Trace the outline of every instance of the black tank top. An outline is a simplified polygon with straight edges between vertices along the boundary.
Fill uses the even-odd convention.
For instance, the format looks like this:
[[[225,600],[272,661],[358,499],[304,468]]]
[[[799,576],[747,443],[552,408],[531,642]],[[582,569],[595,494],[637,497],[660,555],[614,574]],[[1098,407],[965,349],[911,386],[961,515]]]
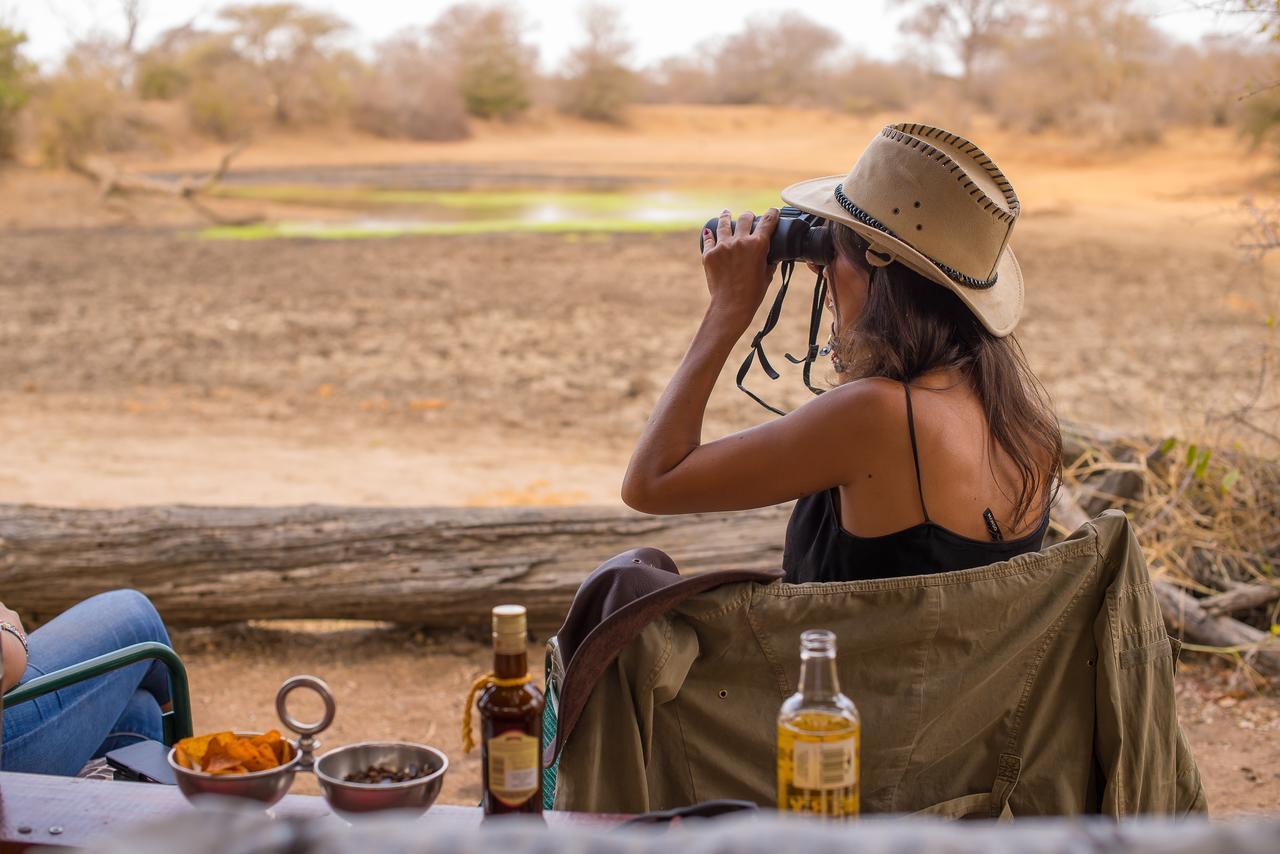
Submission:
[[[924,500],[909,387],[904,384],[908,426],[924,522],[900,531],[876,537],[860,537],[847,532],[842,525],[837,486],[803,498],[797,502],[788,524],[783,559],[786,581],[794,583],[860,580],[956,571],[1007,560],[1017,555],[1040,550],[1050,520],[1047,508],[1038,529],[1017,540],[996,539],[1000,533],[992,516],[985,514],[993,539],[988,541],[965,537],[940,526],[930,520]]]

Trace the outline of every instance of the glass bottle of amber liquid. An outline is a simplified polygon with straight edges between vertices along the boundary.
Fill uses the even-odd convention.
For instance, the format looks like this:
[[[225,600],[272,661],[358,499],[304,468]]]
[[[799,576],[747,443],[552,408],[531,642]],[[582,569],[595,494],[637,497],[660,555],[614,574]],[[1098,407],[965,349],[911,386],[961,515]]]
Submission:
[[[836,640],[832,631],[810,630],[801,634],[801,665],[799,691],[784,701],[779,713],[777,727],[777,764],[778,780],[777,803],[779,811],[832,818],[855,818],[860,811],[860,719],[854,703],[840,691],[835,663]]]
[[[483,793],[482,806],[486,816],[517,813],[541,814],[543,806],[541,752],[542,719],[545,703],[543,695],[534,684],[528,672],[527,653],[527,616],[525,607],[518,605],[499,605],[492,610],[495,682],[484,690],[477,703],[481,721]]]

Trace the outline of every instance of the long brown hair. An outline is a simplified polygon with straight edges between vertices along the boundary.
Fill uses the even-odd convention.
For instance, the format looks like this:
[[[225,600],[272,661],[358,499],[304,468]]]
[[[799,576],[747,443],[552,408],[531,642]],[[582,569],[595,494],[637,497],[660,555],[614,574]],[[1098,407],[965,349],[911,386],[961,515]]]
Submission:
[[[1063,459],[1061,432],[1046,391],[1033,374],[1016,339],[993,337],[955,294],[896,261],[884,267],[873,267],[864,260],[868,244],[855,231],[839,223],[830,222],[836,250],[853,264],[871,272],[867,300],[856,322],[841,334],[835,345],[848,375],[854,378],[883,377],[905,383],[937,369],[957,369],[972,385],[982,405],[990,433],[990,442],[1004,450],[1015,466],[1021,481],[1014,503],[1014,525],[1024,519],[1041,493],[1048,495]]]

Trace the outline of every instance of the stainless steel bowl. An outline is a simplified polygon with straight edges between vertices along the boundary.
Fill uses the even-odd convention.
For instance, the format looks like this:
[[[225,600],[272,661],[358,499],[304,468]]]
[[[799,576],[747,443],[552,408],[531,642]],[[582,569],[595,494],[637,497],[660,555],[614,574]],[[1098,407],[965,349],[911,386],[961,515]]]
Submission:
[[[402,742],[364,742],[333,749],[315,761],[314,770],[328,804],[338,815],[349,816],[387,810],[402,810],[420,814],[432,805],[439,794],[448,765],[448,758],[443,752],[428,746]],[[364,770],[371,766],[382,766],[398,770],[420,770],[424,776],[398,783],[363,783],[347,782],[344,777]]]
[[[293,759],[289,762],[269,770],[236,775],[215,775],[185,768],[176,761],[176,747],[168,752],[168,762],[174,771],[178,787],[189,800],[206,795],[233,797],[261,802],[265,806],[272,806],[288,792],[298,768],[301,757],[298,742],[286,738],[293,752]],[[250,732],[236,732],[239,737],[251,737],[262,734]]]

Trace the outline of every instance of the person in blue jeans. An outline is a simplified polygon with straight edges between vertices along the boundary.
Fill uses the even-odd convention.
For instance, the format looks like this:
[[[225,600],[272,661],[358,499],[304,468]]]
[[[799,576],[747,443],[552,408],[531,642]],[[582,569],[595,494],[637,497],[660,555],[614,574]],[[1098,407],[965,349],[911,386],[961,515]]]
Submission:
[[[0,754],[4,771],[73,776],[89,761],[109,751],[144,739],[163,740],[162,709],[171,702],[168,672],[158,661],[144,661],[82,682],[3,711],[3,748]],[[98,595],[77,604],[26,636],[17,613],[0,604],[0,642],[3,646],[3,691],[39,676],[133,644],[150,641],[170,644],[167,632],[152,603],[142,594],[133,590],[117,590]]]

